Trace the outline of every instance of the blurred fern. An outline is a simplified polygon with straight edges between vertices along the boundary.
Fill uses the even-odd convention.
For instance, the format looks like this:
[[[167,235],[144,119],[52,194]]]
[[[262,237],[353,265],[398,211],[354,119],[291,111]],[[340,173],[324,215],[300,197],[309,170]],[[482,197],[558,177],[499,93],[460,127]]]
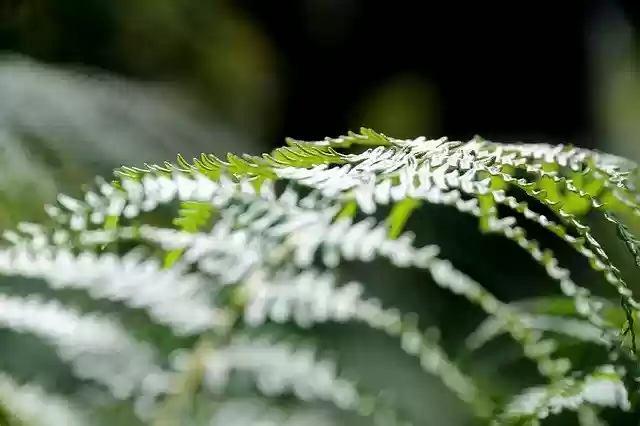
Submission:
[[[416,422],[394,400],[339,367],[339,360],[316,345],[303,331],[322,323],[359,323],[397,340],[400,347],[465,403],[481,424],[536,424],[564,411],[576,411],[581,424],[600,424],[605,410],[635,411],[637,369],[636,330],[639,305],[621,272],[587,223],[587,214],[599,214],[613,221],[630,252],[637,258],[637,239],[620,217],[640,216],[635,164],[615,156],[569,146],[502,144],[476,138],[468,142],[424,139],[398,140],[364,128],[360,133],[312,142],[289,140],[288,145],[263,156],[230,155],[224,160],[211,155],[141,168],[121,167],[112,183],[101,179],[78,200],[64,195],[45,209],[50,219],[40,224],[24,223],[4,234],[6,243],[0,252],[0,273],[45,281],[51,291],[37,296],[6,293],[0,297],[0,326],[41,339],[73,371],[78,391],[58,395],[6,375],[0,376],[1,420],[18,424],[113,424],[116,414],[122,424],[177,425],[254,425],[261,424],[316,425],[354,424],[402,425]],[[469,301],[483,311],[488,319],[468,339],[469,355],[504,331],[522,348],[522,355],[537,366],[540,382],[506,398],[484,387],[483,379],[464,362],[448,353],[433,327],[424,330],[417,315],[387,305],[369,295],[367,284],[343,277],[341,266],[350,263],[370,263],[381,259],[401,269],[427,270],[436,285]],[[511,240],[543,268],[564,295],[561,299],[506,303],[441,255],[440,246],[418,244],[406,225],[426,204],[448,206],[477,219],[482,232]],[[554,252],[526,231],[533,223],[563,241],[599,275],[603,290],[614,290],[616,302],[576,283]],[[604,350],[588,370],[561,350],[569,339]],[[154,213],[170,211],[171,222]],[[353,147],[365,148],[358,153],[344,152]]]

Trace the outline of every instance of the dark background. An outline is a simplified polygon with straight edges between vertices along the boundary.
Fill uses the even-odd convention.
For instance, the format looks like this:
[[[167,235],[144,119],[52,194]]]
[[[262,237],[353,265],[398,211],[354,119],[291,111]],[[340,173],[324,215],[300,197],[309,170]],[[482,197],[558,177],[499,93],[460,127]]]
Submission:
[[[89,0],[81,2],[66,0],[4,0],[0,9],[0,47],[6,51],[19,52],[52,63],[89,66],[144,80],[168,80],[188,85],[207,102],[228,105],[224,98],[226,79],[236,79],[233,65],[216,64],[220,69],[215,77],[203,67],[203,56],[208,56],[206,43],[230,49],[226,56],[218,55],[217,60],[239,62],[246,56],[255,56],[245,61],[266,61],[276,83],[261,85],[273,97],[264,113],[270,118],[268,143],[276,147],[285,135],[301,138],[315,138],[342,133],[361,124],[373,126],[377,121],[357,109],[367,96],[394,79],[408,79],[407,85],[429,86],[429,102],[417,100],[419,111],[413,111],[415,131],[464,139],[479,133],[487,138],[566,141],[592,147],[602,135],[594,117],[593,68],[594,44],[602,34],[593,33],[598,23],[606,22],[614,10],[636,31],[640,20],[634,1],[599,1],[563,3],[551,1],[525,2],[423,2],[405,1],[383,2],[358,0],[292,1],[275,4],[259,1],[168,1],[161,6],[149,1],[134,2]],[[238,34],[218,27],[232,27],[234,19],[243,19],[261,41],[232,46]]]

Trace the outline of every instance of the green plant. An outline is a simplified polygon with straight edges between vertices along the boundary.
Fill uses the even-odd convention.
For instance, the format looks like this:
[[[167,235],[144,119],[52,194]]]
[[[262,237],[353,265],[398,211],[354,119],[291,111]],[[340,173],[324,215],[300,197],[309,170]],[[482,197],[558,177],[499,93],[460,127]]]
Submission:
[[[351,424],[359,418],[367,424],[393,425],[410,423],[392,400],[338,369],[334,361],[316,348],[303,331],[323,323],[358,322],[398,340],[398,345],[470,407],[478,421],[488,424],[536,424],[553,414],[575,410],[584,424],[597,424],[602,409],[632,410],[637,368],[635,325],[639,307],[626,281],[586,222],[598,212],[614,223],[630,252],[637,257],[638,243],[632,233],[634,217],[640,214],[635,164],[615,156],[567,146],[500,144],[476,138],[466,143],[437,139],[397,140],[364,128],[360,133],[316,142],[288,141],[288,145],[262,157],[228,155],[225,161],[207,154],[191,163],[179,156],[177,164],[117,169],[115,182],[100,180],[79,199],[61,195],[56,205],[46,206],[51,223],[24,223],[4,235],[8,243],[0,252],[0,273],[46,281],[52,293],[38,296],[0,295],[0,326],[43,339],[73,371],[76,382],[67,383],[66,403],[48,391],[20,385],[16,379],[0,376],[1,421],[34,424],[96,424],[98,417],[106,423],[168,425],[205,424]],[[368,295],[368,286],[344,275],[344,264],[383,261],[399,269],[427,270],[434,283],[479,307],[488,318],[468,340],[470,354],[503,331],[522,347],[522,354],[536,365],[542,383],[506,397],[489,389],[464,360],[449,357],[433,329],[425,333],[417,316],[389,306]],[[559,285],[563,298],[505,303],[441,256],[439,246],[416,244],[416,235],[404,229],[425,204],[446,206],[477,219],[481,232],[498,235],[520,246]],[[530,222],[552,234],[589,262],[602,284],[595,288],[614,289],[615,301],[577,284],[555,254],[526,231]],[[567,339],[605,349],[593,368],[581,370],[561,350]]]

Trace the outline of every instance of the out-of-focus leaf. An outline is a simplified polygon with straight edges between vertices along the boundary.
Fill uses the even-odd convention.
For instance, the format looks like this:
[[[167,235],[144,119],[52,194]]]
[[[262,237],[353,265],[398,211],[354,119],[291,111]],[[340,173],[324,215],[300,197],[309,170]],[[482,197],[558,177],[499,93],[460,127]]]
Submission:
[[[90,180],[96,174],[110,174],[113,169],[123,164],[142,165],[149,162],[158,162],[172,156],[179,151],[189,156],[228,151],[252,151],[254,144],[218,122],[175,90],[126,80],[102,74],[65,70],[18,57],[5,57],[0,63],[0,184],[0,226],[6,226],[19,220],[35,220],[42,211],[41,205],[51,202],[57,193]]]
[[[515,308],[528,315],[529,326],[540,331],[556,333],[585,342],[601,343],[601,333],[598,328],[594,326],[584,319],[580,319],[573,300],[565,297],[554,297],[550,296],[530,299],[512,303]],[[475,351],[497,337],[505,333],[503,325],[494,318],[488,318],[480,324],[472,334],[466,340],[468,348]],[[603,306],[603,316],[614,325],[621,327],[625,320],[624,312],[615,302],[600,298],[596,300]]]
[[[112,168],[125,164],[141,164],[147,162],[160,162],[180,151],[186,156],[196,156],[203,152],[250,151],[252,144],[205,112],[174,89],[157,85],[137,83],[103,74],[64,70],[21,58],[9,57],[0,62],[0,128],[18,140],[29,140],[34,149],[48,150],[59,154],[62,160],[90,165],[97,164],[102,168]]]

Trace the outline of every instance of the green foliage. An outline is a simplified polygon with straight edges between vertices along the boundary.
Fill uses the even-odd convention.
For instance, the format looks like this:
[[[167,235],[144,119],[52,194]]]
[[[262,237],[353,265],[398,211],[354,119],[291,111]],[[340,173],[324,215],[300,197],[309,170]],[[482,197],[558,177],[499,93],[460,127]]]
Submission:
[[[101,180],[79,200],[63,195],[46,209],[50,220],[38,225],[25,222],[5,235],[6,244],[0,251],[0,273],[44,281],[51,290],[48,295],[0,295],[0,327],[41,339],[72,370],[77,392],[60,395],[0,375],[1,420],[15,419],[26,424],[110,424],[117,414],[120,424],[181,425],[253,424],[332,425],[353,423],[396,425],[422,422],[406,413],[401,404],[339,366],[305,331],[323,324],[357,323],[398,341],[398,346],[463,402],[481,425],[538,424],[566,411],[576,411],[581,424],[599,424],[609,411],[635,412],[637,370],[636,331],[639,305],[623,274],[589,224],[590,216],[603,216],[615,224],[618,234],[638,262],[638,240],[620,217],[634,218],[640,211],[639,197],[634,185],[635,165],[618,157],[568,146],[501,144],[476,138],[468,142],[424,139],[399,140],[365,129],[360,132],[314,142],[288,140],[288,145],[264,156],[228,155],[225,161],[209,154],[193,160],[117,170],[115,183]],[[485,388],[486,378],[439,341],[435,326],[426,331],[418,315],[384,304],[371,295],[370,287],[343,274],[349,264],[373,265],[381,260],[399,270],[423,270],[435,285],[458,296],[484,313],[486,320],[467,340],[466,359],[504,333],[521,348],[521,356],[537,367],[537,382],[508,395]],[[443,257],[441,246],[416,242],[422,237],[408,230],[410,220],[422,218],[424,206],[441,206],[476,219],[481,232],[513,242],[544,270],[563,296],[509,303]],[[578,284],[555,251],[544,245],[551,235],[592,268],[598,282],[588,287]],[[580,348],[596,348],[593,363],[585,365],[566,348],[576,344]],[[70,302],[57,300],[63,292],[74,295]],[[170,211],[171,221],[163,221],[160,211]]]

